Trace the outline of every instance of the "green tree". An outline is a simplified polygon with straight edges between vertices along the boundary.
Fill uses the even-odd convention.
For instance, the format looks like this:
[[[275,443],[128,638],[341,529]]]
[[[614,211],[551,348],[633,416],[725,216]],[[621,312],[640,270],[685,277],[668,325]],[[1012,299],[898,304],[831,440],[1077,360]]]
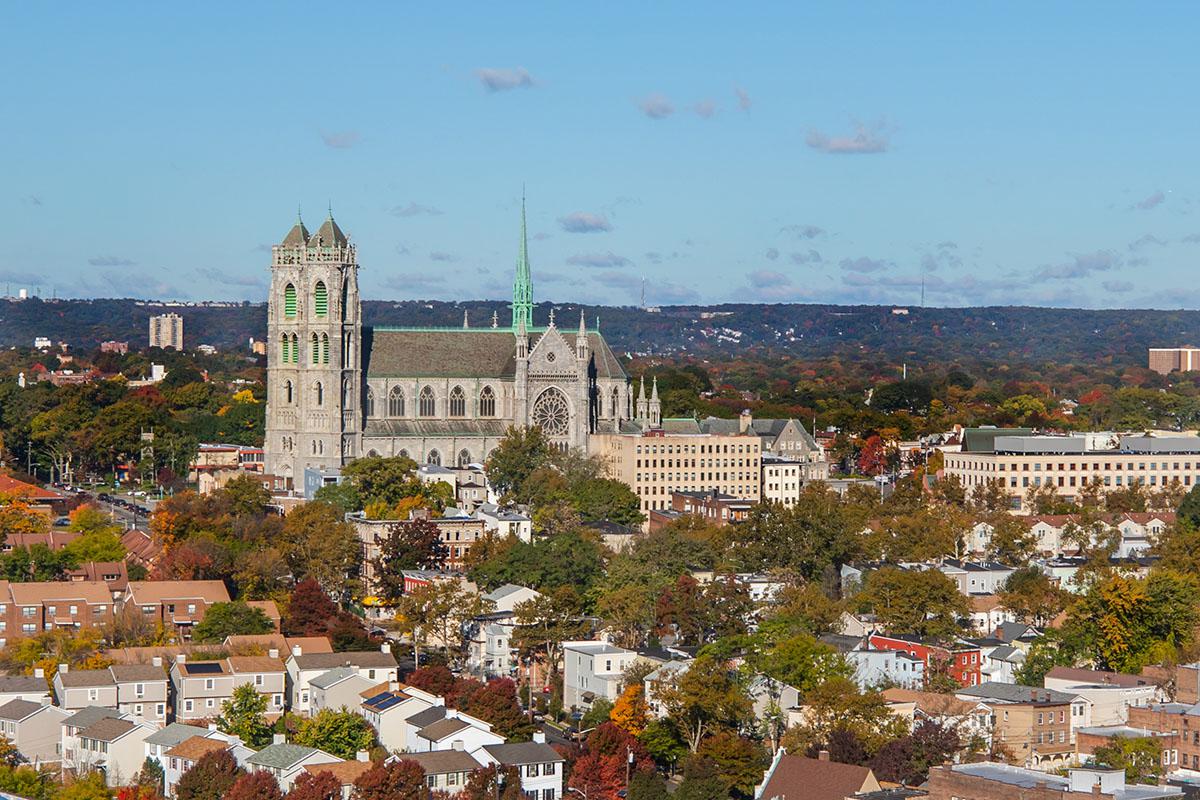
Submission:
[[[339,483],[329,484],[320,487],[313,496],[315,500],[328,503],[334,506],[344,513],[348,513],[362,510],[364,506],[357,486],[352,481],[344,480]]]
[[[668,791],[666,783],[662,776],[653,771],[642,771],[631,776],[626,796],[626,800],[670,800],[671,796]]]
[[[784,684],[805,692],[835,677],[851,677],[853,672],[844,659],[831,647],[803,632],[771,643],[759,655],[751,659],[764,674]]]
[[[1024,622],[1044,627],[1062,612],[1066,604],[1067,595],[1036,565],[1018,569],[1008,576],[998,595],[1001,605],[1013,613]]]
[[[343,520],[341,513],[336,507],[327,503],[313,501],[299,506],[291,511],[284,520],[280,549],[296,580],[314,579],[332,596],[340,596],[347,590],[358,571],[361,546],[353,526]]]
[[[513,427],[508,428],[504,437],[488,457],[485,468],[490,484],[502,495],[511,496],[520,503],[526,481],[533,472],[549,462],[550,446],[539,427]]]
[[[721,782],[731,798],[753,798],[755,786],[762,781],[764,772],[769,763],[766,752],[757,744],[729,730],[716,732],[702,741],[694,757],[706,759],[712,762],[716,776]]]
[[[809,691],[805,698],[808,711],[802,724],[788,729],[781,742],[788,751],[794,753],[807,752],[810,748],[829,749],[831,738],[840,731],[848,733],[865,747],[868,754],[876,752],[886,742],[904,735],[906,728],[904,721],[892,713],[882,695],[874,691],[861,691],[849,678],[837,677]]]
[[[658,699],[682,735],[691,752],[695,753],[704,737],[721,730],[737,730],[751,715],[751,702],[734,679],[728,666],[714,657],[702,654],[692,661],[686,670],[658,687]]]
[[[1159,742],[1153,737],[1134,737],[1118,736],[1109,740],[1111,743],[1094,748],[1091,761],[1096,764],[1124,770],[1126,782],[1130,784],[1157,784],[1162,773],[1162,754]]]
[[[640,525],[646,519],[640,510],[640,500],[628,485],[616,480],[605,478],[591,478],[580,482],[570,488],[570,500],[582,519],[588,521],[607,520],[618,524],[630,526]]]
[[[243,600],[224,603],[215,603],[207,609],[203,620],[197,624],[193,632],[193,640],[203,643],[222,643],[228,636],[271,633],[274,629],[272,622],[260,608],[250,606]]]
[[[351,482],[357,491],[361,508],[378,502],[392,507],[405,498],[422,493],[422,487],[416,476],[417,464],[411,459],[404,457],[382,457],[371,456],[353,460],[342,468],[343,478]]]
[[[907,571],[892,567],[883,567],[868,574],[856,601],[861,610],[875,612],[880,623],[887,631],[936,637],[954,635],[959,629],[958,620],[969,613],[967,598],[960,593],[954,581],[938,570]]]
[[[707,758],[692,756],[684,763],[682,780],[673,796],[674,800],[727,800],[730,795],[727,787],[719,775],[716,765]]]
[[[1196,483],[1186,494],[1177,509],[1177,520],[1181,523],[1187,522],[1193,530],[1200,530],[1200,483]]]
[[[234,689],[231,699],[224,701],[217,723],[222,732],[238,736],[247,746],[257,749],[270,744],[272,740],[272,730],[265,717],[267,702],[266,698],[258,693],[252,684],[243,684]]]
[[[420,663],[419,647],[431,634],[436,634],[437,643],[444,651],[449,662],[456,666],[459,662],[466,644],[465,631],[468,622],[491,608],[478,593],[468,590],[459,580],[435,580],[400,597],[396,604],[396,612],[403,632],[411,635],[416,663]]]
[[[347,760],[353,760],[359,751],[370,751],[376,744],[376,734],[373,728],[361,715],[345,709],[338,711],[326,708],[319,711],[316,715],[301,721],[294,738],[294,743],[318,748]]]

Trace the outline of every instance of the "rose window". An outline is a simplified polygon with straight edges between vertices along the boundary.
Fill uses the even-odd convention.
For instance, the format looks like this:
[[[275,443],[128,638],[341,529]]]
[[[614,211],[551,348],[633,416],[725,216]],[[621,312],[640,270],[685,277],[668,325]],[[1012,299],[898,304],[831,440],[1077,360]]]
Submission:
[[[566,399],[561,392],[555,389],[549,389],[541,394],[534,405],[532,415],[533,424],[539,427],[548,436],[564,436],[569,432],[569,408]]]

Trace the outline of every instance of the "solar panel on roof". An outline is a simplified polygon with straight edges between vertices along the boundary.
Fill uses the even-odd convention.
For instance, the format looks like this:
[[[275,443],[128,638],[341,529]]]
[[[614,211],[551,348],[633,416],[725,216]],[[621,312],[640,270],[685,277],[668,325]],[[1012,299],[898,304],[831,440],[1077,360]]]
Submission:
[[[218,663],[193,663],[188,665],[187,670],[190,673],[203,674],[222,673],[222,665]]]
[[[364,702],[372,705],[378,702],[387,697],[392,693],[389,692],[383,692],[370,697]]]
[[[378,710],[385,710],[394,706],[402,702],[403,698],[393,695],[390,698],[383,701],[378,705]]]

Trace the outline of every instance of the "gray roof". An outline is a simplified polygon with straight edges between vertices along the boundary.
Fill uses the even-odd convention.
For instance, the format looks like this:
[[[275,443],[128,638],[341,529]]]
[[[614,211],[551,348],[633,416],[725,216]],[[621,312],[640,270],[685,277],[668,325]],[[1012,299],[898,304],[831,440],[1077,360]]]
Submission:
[[[482,596],[485,598],[494,601],[498,601],[510,595],[523,590],[526,588],[512,583],[507,583],[490,592]]]
[[[149,664],[114,664],[108,668],[116,682],[146,682],[168,679],[163,667]]]
[[[150,744],[159,745],[170,748],[196,736],[206,736],[211,732],[206,728],[175,722],[147,737],[145,741]]]
[[[1029,436],[1033,434],[1033,428],[992,428],[965,428],[963,434],[962,452],[990,452],[994,450],[994,444],[996,436]]]
[[[327,247],[334,246],[345,246],[348,242],[347,238],[330,215],[316,232],[309,238],[309,246],[316,246],[320,244]]]
[[[411,377],[514,378],[516,373],[516,337],[512,330],[486,328],[408,329],[402,328],[368,327],[363,330],[363,364],[369,377]],[[588,342],[595,361],[597,377],[625,379],[626,375],[615,355],[599,333],[588,332]],[[540,334],[530,331],[530,350],[535,347]],[[574,334],[564,333],[565,338],[573,342]],[[407,397],[408,403],[415,403],[416,397]]]
[[[400,757],[405,760],[410,760],[418,762],[427,775],[441,774],[453,772],[471,772],[480,767],[479,762],[462,750],[442,750],[422,753],[403,753]]]
[[[128,720],[113,718],[105,718],[97,721],[83,729],[77,734],[81,737],[101,741],[110,742],[120,738],[137,727],[136,723]]]
[[[471,727],[467,722],[456,718],[445,718],[432,723],[420,729],[417,735],[432,742],[438,742],[466,728]]]
[[[310,681],[310,686],[321,689],[325,689],[358,674],[357,668],[351,667],[347,667],[343,666],[332,669],[322,674],[317,676]]]
[[[956,773],[973,776],[996,782],[1033,790],[1039,784],[1043,784],[1052,791],[1067,792],[1071,786],[1069,778],[1048,773],[995,762],[980,762],[974,763],[952,765],[951,770]],[[1153,798],[1183,797],[1183,789],[1179,787],[1126,785],[1121,789],[1115,790],[1111,796],[1118,800],[1149,800]]]
[[[67,688],[108,686],[116,685],[112,675],[107,668],[98,670],[73,670],[65,672],[58,672],[56,678],[61,681],[62,685]]]
[[[0,679],[0,694],[37,692],[44,693],[48,692],[45,679],[34,676],[10,675],[2,675]]]
[[[455,435],[503,437],[509,423],[500,419],[382,419],[370,418],[363,429],[366,436],[440,436]]]
[[[42,704],[20,699],[14,699],[0,707],[0,719],[14,721],[22,720],[30,716],[35,712],[46,706]]]
[[[280,743],[270,745],[248,757],[247,762],[257,765],[285,769],[320,751],[316,748],[287,743]]]
[[[417,728],[423,728],[445,717],[446,713],[446,706],[433,706],[406,718],[406,721]]]
[[[298,220],[282,241],[282,245],[290,247],[304,246],[310,237],[309,233],[302,221]]]
[[[552,762],[561,762],[565,760],[560,754],[547,744],[535,742],[523,742],[494,745],[486,745],[482,748],[502,764],[508,766]]]
[[[100,720],[111,718],[116,719],[122,715],[115,709],[93,706],[89,706],[77,712],[64,720],[63,724],[73,727],[85,728]]]
[[[397,666],[397,662],[393,654],[379,650],[304,654],[291,657],[301,670],[321,669],[325,671],[344,666],[356,666],[362,668],[393,668]]]
[[[995,682],[985,682],[978,685],[955,690],[955,695],[961,698],[967,697],[979,700],[989,700],[1002,703],[1067,703],[1077,699],[1079,695],[1043,688]]]

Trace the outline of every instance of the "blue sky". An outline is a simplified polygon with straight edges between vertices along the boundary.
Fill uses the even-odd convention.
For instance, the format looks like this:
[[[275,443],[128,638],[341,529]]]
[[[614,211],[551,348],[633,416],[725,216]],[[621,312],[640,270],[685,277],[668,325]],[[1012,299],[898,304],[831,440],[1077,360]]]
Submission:
[[[1196,4],[1017,3],[859,4],[604,3],[602,4],[210,3],[16,5],[8,7],[0,100],[4,247],[0,281],[60,295],[259,300],[265,298],[269,244],[283,237],[300,206],[310,228],[319,224],[328,206],[357,245],[366,298],[505,298],[510,294],[522,183],[528,194],[535,299],[636,303],[644,277],[649,302],[918,302],[923,280],[929,305],[1200,306],[1193,268],[1200,254],[1200,167],[1194,155],[1200,118]]]

